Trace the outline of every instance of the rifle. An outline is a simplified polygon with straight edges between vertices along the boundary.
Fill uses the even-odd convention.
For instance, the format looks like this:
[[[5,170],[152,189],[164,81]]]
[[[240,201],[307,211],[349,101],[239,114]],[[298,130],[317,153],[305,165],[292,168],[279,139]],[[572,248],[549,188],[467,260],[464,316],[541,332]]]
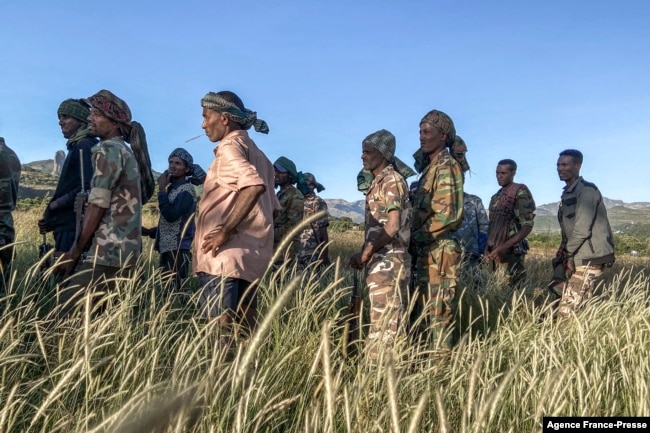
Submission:
[[[80,157],[80,168],[81,186],[81,190],[78,194],[75,200],[76,225],[75,239],[78,239],[81,233],[83,226],[83,219],[85,211],[85,205],[88,198],[88,194],[85,189],[85,178],[83,160],[83,149],[79,149]]]
[[[353,276],[353,285],[348,314],[347,319],[347,348],[346,348],[348,355],[352,355],[355,351],[357,342],[359,338],[359,317],[361,310],[361,300],[359,294],[358,270],[355,269]]]
[[[43,241],[39,248],[39,260],[46,256],[53,247],[51,244],[47,243],[46,233],[42,233]],[[51,255],[42,263],[40,269],[44,270],[48,269],[51,265]]]

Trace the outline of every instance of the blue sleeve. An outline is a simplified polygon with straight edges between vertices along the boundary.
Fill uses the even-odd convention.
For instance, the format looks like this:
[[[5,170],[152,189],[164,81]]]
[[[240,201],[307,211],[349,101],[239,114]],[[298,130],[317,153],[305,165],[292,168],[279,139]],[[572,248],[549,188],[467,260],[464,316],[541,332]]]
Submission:
[[[194,200],[190,193],[186,192],[181,192],[176,198],[173,204],[169,202],[169,200],[167,192],[159,192],[158,196],[159,208],[161,214],[167,221],[172,222],[178,220],[183,216],[191,213],[194,202]]]

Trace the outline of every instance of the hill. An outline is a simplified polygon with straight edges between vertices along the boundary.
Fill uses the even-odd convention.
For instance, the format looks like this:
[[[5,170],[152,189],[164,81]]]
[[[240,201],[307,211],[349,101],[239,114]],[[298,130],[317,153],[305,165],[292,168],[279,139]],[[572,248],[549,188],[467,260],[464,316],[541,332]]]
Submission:
[[[19,199],[30,198],[40,198],[53,193],[57,183],[57,178],[51,175],[53,159],[24,163],[19,192]],[[638,202],[626,203],[620,200],[611,199],[605,197],[604,201],[612,227],[616,231],[627,231],[631,225],[647,224],[650,220],[650,202]],[[365,200],[350,202],[340,199],[325,199],[331,216],[338,218],[347,217],[357,223],[364,223]],[[559,227],[556,217],[560,201],[537,206],[534,232],[540,233],[559,232]],[[160,173],[155,171],[153,175],[157,178]]]

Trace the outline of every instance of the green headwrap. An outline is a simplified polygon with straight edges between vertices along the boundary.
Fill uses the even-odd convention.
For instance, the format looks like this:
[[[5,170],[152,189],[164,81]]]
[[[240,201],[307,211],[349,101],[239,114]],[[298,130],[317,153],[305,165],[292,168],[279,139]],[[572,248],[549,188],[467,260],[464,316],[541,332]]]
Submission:
[[[60,105],[57,111],[57,114],[59,117],[65,115],[76,119],[83,123],[87,123],[89,121],[87,119],[90,113],[90,111],[87,106],[83,104],[82,100],[76,99],[65,99]]]
[[[244,130],[248,130],[252,125],[257,132],[268,134],[269,130],[268,124],[264,121],[257,118],[257,113],[245,108],[242,110],[233,103],[227,100],[215,92],[209,92],[201,101],[201,106],[223,114],[233,121],[240,124]]]

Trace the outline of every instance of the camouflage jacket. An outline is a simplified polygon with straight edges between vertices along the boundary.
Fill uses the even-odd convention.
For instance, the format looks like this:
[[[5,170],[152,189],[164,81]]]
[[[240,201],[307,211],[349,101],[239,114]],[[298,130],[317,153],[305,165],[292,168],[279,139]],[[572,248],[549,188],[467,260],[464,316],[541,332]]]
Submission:
[[[383,231],[384,226],[388,221],[388,213],[393,210],[400,211],[400,227],[398,232],[391,242],[375,252],[368,266],[370,270],[373,261],[387,259],[404,264],[410,263],[410,256],[408,252],[410,237],[411,204],[408,198],[408,189],[405,179],[390,165],[376,176],[366,196],[365,223],[365,243],[374,242]],[[392,266],[384,268],[388,270],[396,267]],[[408,271],[410,265],[403,268]]]
[[[328,208],[326,202],[314,193],[310,193],[304,196],[304,218],[307,218],[321,211],[327,212],[325,216],[313,222],[308,226],[304,228],[299,237],[300,245],[300,257],[311,257],[314,253],[322,241],[321,239],[317,239],[317,235],[318,231],[329,226],[329,220],[327,214]]]
[[[15,152],[5,145],[4,138],[0,137],[0,244],[13,242],[15,239],[15,231],[12,213],[16,206],[21,170],[21,164],[18,157]]]
[[[121,138],[115,137],[108,140],[100,141],[93,149],[93,161],[94,173],[92,179],[88,202],[106,209],[94,236],[91,247],[88,253],[87,262],[114,267],[121,267],[134,265],[141,251],[142,242],[141,235],[141,209],[140,174],[137,162],[131,150]]]
[[[534,222],[536,206],[531,193],[525,184],[518,184],[518,188],[515,194],[515,199],[510,218],[510,223],[508,229],[508,238],[512,237],[521,230],[523,226],[533,226]],[[505,192],[503,187],[498,192],[491,197],[489,208],[490,225],[488,233],[489,237],[491,231],[496,229],[495,224],[495,215],[500,196]],[[519,253],[525,253],[528,247],[520,245],[513,247],[515,251],[519,249]]]
[[[279,245],[287,233],[302,222],[304,211],[304,196],[295,186],[291,185],[283,191],[281,190],[276,194],[281,206],[281,211],[274,220],[274,249]],[[297,241],[298,235],[295,236]]]
[[[457,230],[456,236],[459,241],[464,252],[467,254],[482,255],[486,247],[489,222],[487,213],[480,198],[475,195],[464,193],[464,213],[463,224],[461,228]]]
[[[437,154],[424,170],[418,182],[413,201],[413,217],[411,237],[416,246],[420,247],[428,245],[439,239],[449,239],[453,238],[452,232],[461,227],[463,220],[463,179],[460,165],[451,156],[446,148]]]

